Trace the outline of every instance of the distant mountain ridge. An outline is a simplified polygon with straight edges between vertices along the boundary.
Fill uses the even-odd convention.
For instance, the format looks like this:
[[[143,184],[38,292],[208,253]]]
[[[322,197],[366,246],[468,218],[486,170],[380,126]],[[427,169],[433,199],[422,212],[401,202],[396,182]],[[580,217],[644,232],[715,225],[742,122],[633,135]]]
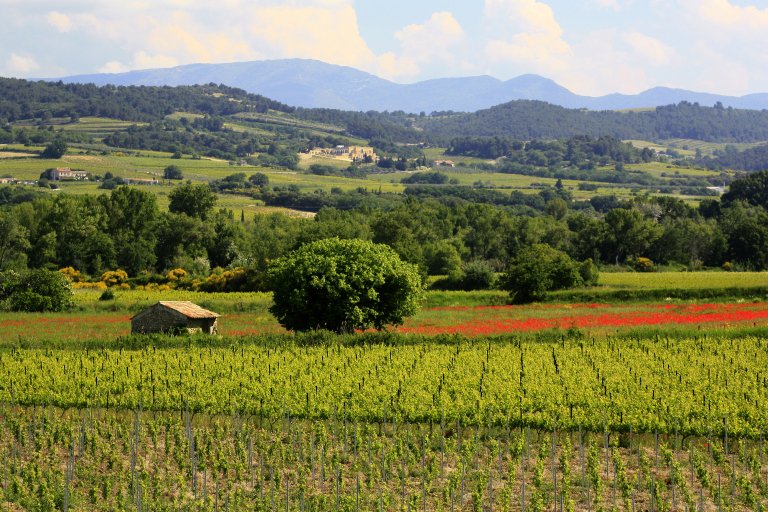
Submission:
[[[215,83],[243,89],[248,92],[262,95],[293,106],[311,108],[328,108],[357,111],[405,111],[410,113],[441,111],[473,112],[515,100],[537,100],[568,108],[584,108],[592,110],[619,110],[662,106],[686,101],[710,107],[720,101],[725,107],[757,110],[768,109],[768,92],[736,97],[661,87],[653,88],[636,95],[613,94],[600,97],[583,96],[575,94],[551,80],[537,75],[524,75],[505,81],[486,76],[435,79],[409,84],[398,84],[353,68],[304,59],[284,59],[221,64],[193,64],[169,68],[132,71],[124,73],[80,75],[61,78],[65,83],[93,83],[97,85],[137,85],[170,86]]]

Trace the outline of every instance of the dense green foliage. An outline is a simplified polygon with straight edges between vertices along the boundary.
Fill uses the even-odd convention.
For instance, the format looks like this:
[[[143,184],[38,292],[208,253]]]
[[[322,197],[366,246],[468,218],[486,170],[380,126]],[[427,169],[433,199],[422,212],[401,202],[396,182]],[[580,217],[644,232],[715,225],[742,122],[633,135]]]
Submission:
[[[46,146],[41,155],[42,158],[55,159],[60,159],[68,151],[68,147],[65,141],[61,138],[56,138]]]
[[[67,278],[60,273],[41,269],[25,272],[21,274],[11,271],[0,273],[0,304],[11,311],[28,312],[59,312],[70,308],[73,304],[72,298],[73,294],[71,284]]]
[[[131,121],[155,121],[175,112],[197,112],[210,115],[225,115],[246,112],[265,112],[269,109],[290,112],[292,108],[275,101],[237,89],[220,85],[165,87],[123,86],[96,86],[92,84],[67,84],[56,82],[31,81],[7,78],[0,78],[0,118],[10,121],[51,118],[96,116]]]
[[[514,101],[470,114],[456,114],[445,116],[418,118],[416,122],[435,139],[447,139],[470,136],[479,137],[511,137],[521,140],[544,139],[562,139],[584,135],[595,137],[610,135],[619,139],[663,140],[677,138],[729,142],[768,141],[768,112],[703,106],[686,102],[657,108],[648,112],[622,112],[604,111],[600,112],[569,109],[537,101]]]
[[[371,328],[382,329],[389,325],[400,325],[406,317],[413,315],[419,309],[422,298],[422,285],[418,270],[415,266],[402,262],[397,254],[387,246],[359,240],[342,240],[334,238],[310,243],[271,264],[267,274],[268,287],[274,293],[274,305],[269,309],[285,328],[297,331],[323,329],[338,332],[350,332]]]
[[[727,145],[723,151],[717,151],[713,157],[707,156],[699,157],[695,159],[696,164],[712,169],[731,169],[745,171],[759,171],[768,170],[768,145],[762,145],[740,151],[731,145]]]
[[[217,198],[211,187],[206,184],[185,184],[174,189],[169,195],[169,211],[175,213],[183,213],[190,217],[206,220],[216,203]]]
[[[545,244],[535,244],[521,250],[510,263],[503,278],[503,287],[510,292],[510,296],[515,303],[525,303],[544,299],[548,291],[577,287],[584,284],[578,265],[568,255]]]
[[[314,219],[289,218],[281,215],[246,218],[212,208],[216,197],[204,183],[173,187],[169,211],[160,211],[152,194],[134,187],[119,187],[104,196],[73,196],[58,193],[55,197],[0,192],[7,202],[0,212],[0,269],[72,267],[95,278],[105,271],[123,267],[132,277],[147,273],[163,273],[178,267],[203,278],[211,268],[245,267],[259,274],[267,263],[309,242],[335,237],[370,240],[390,246],[405,261],[418,265],[424,273],[449,275],[455,279],[446,286],[464,288],[457,280],[462,266],[471,262],[484,262],[500,272],[527,247],[543,243],[579,262],[590,258],[597,264],[623,264],[643,256],[658,264],[676,264],[691,269],[721,266],[728,261],[740,269],[768,269],[768,215],[764,207],[741,200],[705,202],[697,210],[678,199],[642,197],[622,201],[610,196],[597,196],[588,201],[573,201],[565,189],[545,188],[538,195],[506,194],[496,190],[455,186],[411,185],[405,195],[362,192],[334,193],[304,193],[296,189],[269,190],[252,186],[251,193],[269,203],[319,211]],[[218,188],[253,185],[246,176],[233,175],[214,185]],[[733,190],[742,190],[738,181]]]

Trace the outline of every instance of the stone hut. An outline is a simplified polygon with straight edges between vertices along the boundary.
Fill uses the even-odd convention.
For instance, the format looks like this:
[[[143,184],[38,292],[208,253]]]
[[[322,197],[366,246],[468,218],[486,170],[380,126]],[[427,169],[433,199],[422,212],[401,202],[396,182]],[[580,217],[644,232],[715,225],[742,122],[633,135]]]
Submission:
[[[216,313],[202,308],[194,303],[186,301],[160,301],[131,318],[132,334],[144,333],[177,332],[217,334],[217,320],[220,315]]]

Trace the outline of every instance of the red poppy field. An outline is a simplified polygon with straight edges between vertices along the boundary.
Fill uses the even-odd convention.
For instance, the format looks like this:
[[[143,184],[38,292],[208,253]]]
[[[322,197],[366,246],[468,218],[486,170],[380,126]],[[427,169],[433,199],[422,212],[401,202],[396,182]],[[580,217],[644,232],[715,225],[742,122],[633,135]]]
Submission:
[[[425,308],[403,325],[392,329],[397,332],[424,335],[457,334],[468,336],[492,336],[552,330],[577,329],[595,334],[608,333],[646,326],[657,328],[688,326],[723,329],[734,327],[768,326],[768,302],[672,304],[539,304],[520,306],[450,306]],[[124,311],[91,311],[53,314],[29,314],[17,313],[0,315],[0,340],[7,342],[56,340],[67,341],[90,340],[107,340],[129,334],[131,313]],[[263,309],[247,312],[222,313],[219,329],[224,336],[241,336],[285,332],[267,311]]]

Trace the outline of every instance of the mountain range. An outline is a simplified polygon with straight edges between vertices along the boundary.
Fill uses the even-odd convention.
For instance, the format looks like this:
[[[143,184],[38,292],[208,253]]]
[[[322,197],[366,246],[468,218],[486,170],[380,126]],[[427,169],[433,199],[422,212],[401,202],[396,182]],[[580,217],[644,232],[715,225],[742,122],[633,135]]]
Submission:
[[[263,95],[293,106],[311,108],[328,108],[357,111],[403,111],[412,113],[442,111],[472,112],[515,100],[537,100],[569,108],[582,108],[592,110],[615,110],[649,108],[686,101],[712,107],[719,101],[725,107],[762,110],[768,108],[768,92],[736,97],[661,87],[653,88],[636,95],[613,94],[599,97],[577,95],[547,78],[530,74],[504,81],[488,76],[433,79],[410,84],[398,84],[353,68],[304,59],[283,59],[221,64],[193,64],[169,68],[132,71],[123,73],[68,76],[58,79],[67,83],[93,83],[97,85],[135,85],[170,86],[215,83],[240,88],[251,93]]]

